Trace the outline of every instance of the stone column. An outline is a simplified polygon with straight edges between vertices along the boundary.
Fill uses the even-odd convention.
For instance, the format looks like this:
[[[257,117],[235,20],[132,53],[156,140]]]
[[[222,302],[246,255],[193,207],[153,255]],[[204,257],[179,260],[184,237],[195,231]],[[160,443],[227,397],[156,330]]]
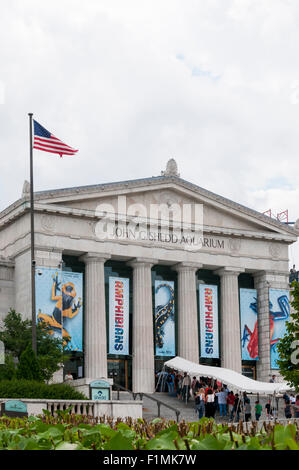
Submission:
[[[257,380],[268,382],[270,378],[273,374],[278,375],[278,370],[271,370],[270,339],[270,321],[269,298],[269,288],[284,289],[289,289],[289,273],[262,271],[254,273],[255,288],[257,289],[258,305],[258,344],[259,350],[258,354],[259,358],[257,362]]]
[[[221,366],[230,369],[242,374],[241,343],[240,323],[239,300],[239,295],[238,276],[242,271],[235,268],[226,267],[215,271],[215,274],[219,275],[221,279],[221,294],[220,317],[221,352]]]
[[[128,264],[133,268],[133,311],[132,358],[132,372],[133,392],[153,393],[155,389],[154,350],[154,334],[153,317],[152,294],[152,284],[151,267],[158,262],[151,259],[138,258]]]
[[[199,343],[198,320],[198,312],[196,286],[196,271],[202,266],[194,263],[181,263],[173,267],[178,273],[178,355],[183,358],[192,362],[199,363]]]
[[[6,317],[10,309],[15,307],[14,288],[14,263],[10,260],[5,260],[0,257],[0,325],[2,320]]]
[[[80,258],[85,262],[85,313],[84,338],[85,378],[92,379],[107,378],[107,351],[106,328],[105,288],[104,262],[111,257],[105,254],[89,253]]]

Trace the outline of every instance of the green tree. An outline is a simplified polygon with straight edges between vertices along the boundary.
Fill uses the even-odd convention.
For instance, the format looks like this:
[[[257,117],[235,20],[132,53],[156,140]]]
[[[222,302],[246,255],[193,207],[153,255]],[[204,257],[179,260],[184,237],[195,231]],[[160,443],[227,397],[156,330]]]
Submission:
[[[44,322],[40,322],[37,326],[37,357],[41,371],[42,378],[46,381],[49,381],[55,372],[59,370],[63,363],[64,358],[63,349],[63,341],[56,337],[51,334],[51,328]]]
[[[42,380],[42,376],[38,360],[30,344],[26,348],[22,353],[20,357],[20,360],[17,367],[16,375],[18,379],[22,379],[40,381]]]
[[[44,322],[39,322],[36,327],[37,347],[37,359],[40,371],[40,378],[45,381],[49,381],[53,374],[60,368],[63,361],[63,345],[62,341],[52,335],[50,327]],[[4,343],[6,353],[10,354],[19,361],[21,360],[21,356],[27,346],[32,344],[32,322],[29,320],[23,320],[21,314],[11,309],[7,316],[4,318],[3,325],[3,329],[0,333],[0,340]]]
[[[291,317],[291,321],[286,322],[286,333],[283,338],[281,338],[277,346],[280,358],[277,362],[281,373],[285,380],[293,386],[298,393],[299,389],[299,282],[295,282],[292,284],[293,290],[292,292],[293,300],[291,304],[294,309],[294,312]]]
[[[28,343],[31,342],[31,321],[22,319],[21,314],[15,312],[15,310],[11,309],[8,314],[3,321],[3,329],[0,333],[0,340],[4,342],[6,352],[10,353],[19,360],[22,353],[25,349]]]

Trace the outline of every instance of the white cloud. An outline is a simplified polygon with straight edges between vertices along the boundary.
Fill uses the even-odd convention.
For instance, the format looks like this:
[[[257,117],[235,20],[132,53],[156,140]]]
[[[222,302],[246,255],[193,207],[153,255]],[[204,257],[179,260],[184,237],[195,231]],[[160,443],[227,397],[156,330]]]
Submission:
[[[24,179],[29,177],[29,152],[27,112],[34,111],[35,118],[62,140],[80,150],[78,157],[62,159],[35,152],[35,189],[63,187],[158,175],[169,157],[176,157],[182,177],[211,190],[261,211],[271,208],[288,207],[294,218],[299,218],[297,190],[299,186],[298,132],[299,124],[298,84],[299,78],[299,60],[297,49],[299,38],[299,4],[294,0],[212,0],[183,2],[178,0],[151,1],[139,0],[89,0],[83,4],[78,0],[54,0],[49,4],[34,0],[12,1],[2,4],[0,21],[1,63],[0,81],[5,89],[5,101],[0,106],[0,171],[1,177],[0,210],[20,196]]]

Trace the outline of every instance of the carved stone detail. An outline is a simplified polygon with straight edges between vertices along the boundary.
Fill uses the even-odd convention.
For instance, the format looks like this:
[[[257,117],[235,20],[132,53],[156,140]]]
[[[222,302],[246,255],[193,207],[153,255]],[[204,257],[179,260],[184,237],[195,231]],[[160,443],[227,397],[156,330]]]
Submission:
[[[26,180],[25,180],[23,185],[22,192],[22,198],[28,198],[30,195],[30,183]]]
[[[176,162],[175,159],[171,158],[172,159],[169,159],[166,166],[166,170],[161,172],[161,175],[164,176],[173,176],[180,177],[180,175],[178,172],[178,167]]]
[[[44,231],[48,232],[52,232],[55,231],[55,221],[52,215],[43,215],[41,220],[41,224]]]
[[[281,247],[276,243],[269,243],[269,252],[272,258],[277,259],[275,258],[279,258],[281,251]]]
[[[236,238],[230,238],[229,241],[229,247],[232,253],[238,253],[240,251],[241,247],[241,240]]]

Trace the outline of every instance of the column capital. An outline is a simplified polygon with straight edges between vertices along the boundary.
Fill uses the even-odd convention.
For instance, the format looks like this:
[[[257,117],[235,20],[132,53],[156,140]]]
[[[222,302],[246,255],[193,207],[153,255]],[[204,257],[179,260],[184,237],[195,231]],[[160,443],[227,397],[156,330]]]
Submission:
[[[147,258],[143,258],[139,257],[141,258],[135,258],[128,262],[127,261],[127,265],[133,268],[145,266],[151,267],[159,263],[157,259]]]
[[[104,253],[88,252],[80,257],[79,260],[87,264],[88,263],[98,261],[104,262],[110,259],[111,257],[111,255]]]
[[[182,262],[172,266],[171,269],[172,269],[178,272],[195,272],[203,267],[203,264],[191,262]]]
[[[215,274],[221,277],[224,276],[230,275],[237,276],[240,274],[245,272],[245,268],[231,267],[223,267],[214,271],[214,275]]]
[[[9,258],[5,258],[0,256],[0,267],[14,268],[13,267],[15,266],[15,262],[11,259]]]

